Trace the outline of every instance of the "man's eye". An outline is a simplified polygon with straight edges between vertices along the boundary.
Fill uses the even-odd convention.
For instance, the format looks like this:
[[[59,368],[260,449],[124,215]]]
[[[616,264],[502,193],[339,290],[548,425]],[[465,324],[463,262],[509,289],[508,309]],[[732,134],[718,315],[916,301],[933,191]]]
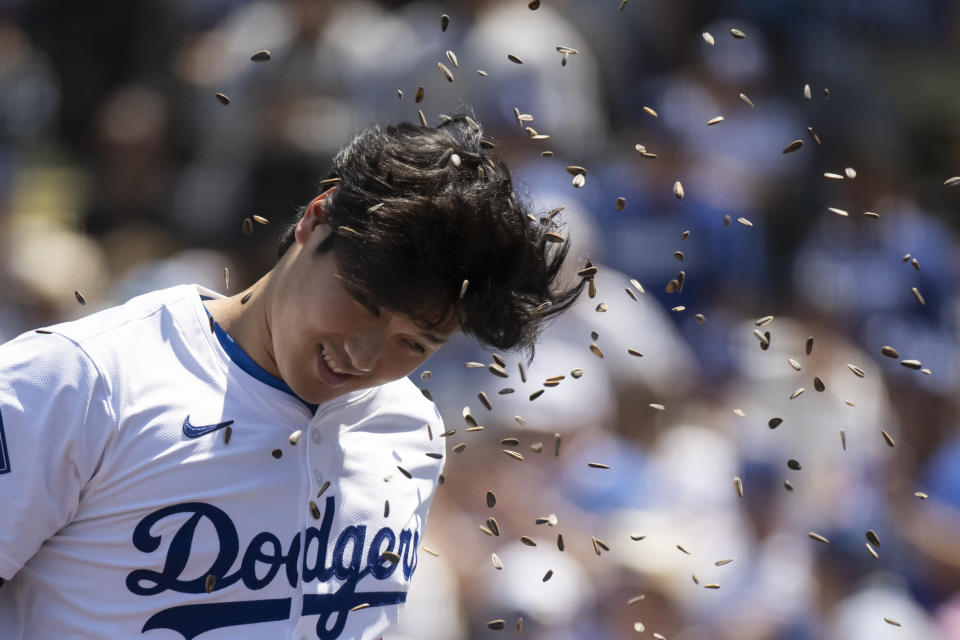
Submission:
[[[406,341],[409,346],[413,349],[420,353],[423,353],[427,350],[423,346],[416,342],[408,339]]]

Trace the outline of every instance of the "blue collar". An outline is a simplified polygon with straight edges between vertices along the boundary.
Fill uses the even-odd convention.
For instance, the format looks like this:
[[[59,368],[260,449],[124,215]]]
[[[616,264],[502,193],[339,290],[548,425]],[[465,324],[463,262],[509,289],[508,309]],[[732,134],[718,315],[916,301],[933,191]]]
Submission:
[[[258,380],[274,388],[289,394],[301,402],[309,409],[311,413],[315,413],[319,405],[309,403],[298,396],[289,386],[286,382],[266,371],[247,354],[215,320],[213,320],[214,332],[219,342],[231,360],[246,373]],[[204,310],[211,319],[212,315],[204,304]],[[211,300],[209,296],[201,296],[201,300]]]

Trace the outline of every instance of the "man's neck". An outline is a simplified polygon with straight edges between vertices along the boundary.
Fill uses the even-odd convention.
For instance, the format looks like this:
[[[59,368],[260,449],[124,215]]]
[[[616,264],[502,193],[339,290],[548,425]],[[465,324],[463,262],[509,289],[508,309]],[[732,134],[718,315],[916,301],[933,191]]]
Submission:
[[[270,277],[271,271],[251,286],[239,293],[229,297],[205,301],[205,305],[215,320],[240,348],[267,372],[277,377],[281,377],[273,353],[270,320]]]

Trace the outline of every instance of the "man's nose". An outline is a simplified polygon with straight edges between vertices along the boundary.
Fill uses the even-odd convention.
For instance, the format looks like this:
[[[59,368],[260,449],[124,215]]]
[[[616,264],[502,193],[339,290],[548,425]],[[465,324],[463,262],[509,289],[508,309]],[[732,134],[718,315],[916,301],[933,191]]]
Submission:
[[[364,373],[372,371],[376,366],[382,355],[385,343],[385,334],[382,328],[352,335],[344,342],[344,348],[353,368]]]

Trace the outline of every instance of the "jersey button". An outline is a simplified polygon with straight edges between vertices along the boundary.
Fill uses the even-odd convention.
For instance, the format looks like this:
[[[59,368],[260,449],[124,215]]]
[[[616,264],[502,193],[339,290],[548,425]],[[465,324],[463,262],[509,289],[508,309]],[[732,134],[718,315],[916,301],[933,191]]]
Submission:
[[[318,485],[323,485],[323,475],[319,468],[314,467],[313,470],[314,479]]]
[[[311,438],[315,444],[320,444],[322,438],[322,434],[320,428],[315,426],[311,430]]]

